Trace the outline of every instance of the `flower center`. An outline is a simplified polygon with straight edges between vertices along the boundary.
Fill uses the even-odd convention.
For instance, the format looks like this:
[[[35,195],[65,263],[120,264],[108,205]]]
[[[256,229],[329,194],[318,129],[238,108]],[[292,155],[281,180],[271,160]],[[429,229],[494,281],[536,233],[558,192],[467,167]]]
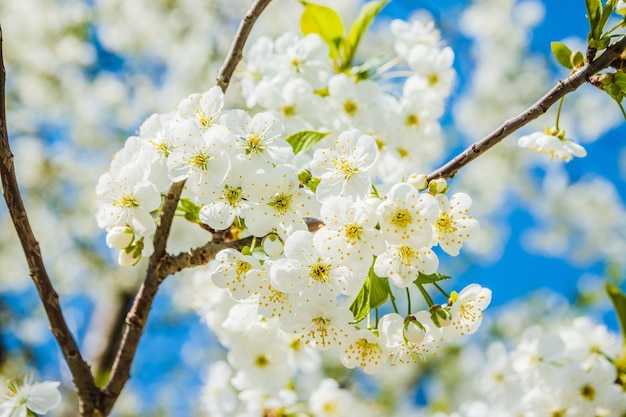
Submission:
[[[208,167],[208,163],[211,158],[209,155],[204,152],[200,152],[189,158],[188,163],[189,163],[194,166],[198,169],[206,172]]]
[[[236,207],[242,199],[242,187],[233,187],[225,185],[223,193],[223,198],[231,207]]]
[[[359,338],[356,343],[356,347],[361,356],[362,360],[362,365],[371,362],[377,362],[377,358],[379,357],[382,352],[380,347],[378,344],[369,342],[364,338]]]
[[[291,206],[293,196],[290,194],[280,193],[270,202],[267,204],[275,209],[278,213],[282,215],[288,212]]]
[[[206,115],[202,110],[196,108],[195,113],[195,117],[199,124],[204,128],[208,128],[211,124],[211,119],[208,117]]]
[[[444,212],[438,218],[435,225],[437,229],[440,233],[455,233],[458,229],[454,225],[454,221],[449,217],[448,213]]]
[[[360,239],[363,232],[363,227],[355,223],[351,223],[346,225],[344,229],[346,237],[349,243],[353,244],[353,245]]]
[[[332,161],[337,169],[339,171],[342,173],[346,181],[350,179],[353,175],[359,172],[358,168],[352,165],[350,161],[344,158],[337,158],[332,160]]]
[[[408,209],[398,209],[392,216],[391,223],[396,226],[404,228],[413,222],[413,219]]]
[[[246,155],[249,155],[251,153],[261,153],[264,151],[265,147],[263,143],[263,138],[257,134],[253,133],[247,138],[246,147]]]
[[[245,274],[252,269],[252,265],[249,263],[242,260],[238,260],[237,263],[236,271],[235,271],[238,278],[242,278],[240,277]]]
[[[262,368],[268,366],[270,363],[269,359],[264,355],[260,355],[255,358],[255,366]]]
[[[415,250],[410,247],[403,244],[400,244],[397,249],[399,256],[404,265],[405,264],[409,261],[415,257]]]
[[[132,195],[122,195],[119,199],[114,202],[113,205],[121,206],[127,208],[131,208],[138,207],[140,204],[136,201]]]
[[[356,112],[358,108],[358,106],[353,101],[349,100],[347,100],[344,104],[344,110],[348,115],[353,116]]]
[[[168,157],[173,148],[173,146],[169,144],[164,140],[160,140],[154,139],[155,140],[150,140],[150,142],[155,148],[158,154],[159,154],[166,158]]]
[[[582,397],[589,401],[593,401],[595,396],[595,390],[592,386],[586,385],[581,388],[581,393]]]
[[[408,114],[405,120],[405,125],[410,126],[417,126],[419,123],[419,118],[414,114]]]
[[[315,281],[322,282],[327,282],[329,279],[329,273],[332,265],[325,264],[318,260],[318,262],[310,267],[309,276]]]
[[[295,106],[293,105],[287,105],[282,108],[283,115],[287,117],[290,117],[295,115]]]

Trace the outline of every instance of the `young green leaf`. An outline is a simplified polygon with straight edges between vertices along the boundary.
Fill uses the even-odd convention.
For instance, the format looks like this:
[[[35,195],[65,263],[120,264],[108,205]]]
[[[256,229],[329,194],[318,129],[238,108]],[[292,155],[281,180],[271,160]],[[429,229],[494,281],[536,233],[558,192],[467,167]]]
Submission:
[[[390,0],[384,0],[382,1],[372,1],[365,4],[361,9],[356,19],[350,29],[345,45],[345,53],[341,65],[341,69],[351,68],[355,54],[362,37],[369,27],[374,19],[386,5]]]
[[[300,28],[303,35],[305,36],[312,33],[318,34],[328,45],[330,49],[329,55],[333,60],[339,56],[340,45],[343,43],[344,29],[341,18],[336,11],[331,8],[306,1],[304,3],[304,10],[300,20]]]
[[[618,0],[608,0],[604,6],[601,17],[599,23],[601,32],[604,31],[604,28],[609,19],[613,12],[618,2]]]
[[[383,305],[387,300],[391,292],[391,291],[388,279],[379,277],[374,271],[373,266],[370,269],[368,276],[368,280],[370,281],[370,299],[369,303],[370,309],[374,309],[379,307]]]
[[[620,325],[625,345],[626,343],[626,295],[616,287],[612,285],[607,283],[605,286],[606,291],[610,298],[612,302],[616,312]]]
[[[602,16],[602,5],[601,0],[585,0],[588,14],[588,19],[590,24],[590,28],[589,39],[594,39],[598,40],[600,37],[603,29],[600,25]]]
[[[431,284],[442,280],[446,280],[452,278],[449,276],[437,273],[434,273],[430,275],[426,275],[420,272],[417,279],[413,282],[416,284]]]
[[[572,51],[564,44],[560,42],[551,42],[551,48],[553,53],[558,62],[563,66],[571,70],[573,67],[571,60]]]
[[[292,147],[295,154],[301,153],[307,150],[312,146],[328,135],[329,135],[329,132],[305,131],[301,131],[293,134],[287,137],[286,140]]]
[[[350,306],[350,309],[354,315],[354,319],[353,323],[357,323],[363,320],[368,315],[370,311],[371,283],[368,274],[368,277],[365,281],[363,286]]]
[[[573,67],[577,68],[584,64],[585,59],[581,51],[576,51],[578,52],[573,53],[570,58],[570,61],[573,66]]]

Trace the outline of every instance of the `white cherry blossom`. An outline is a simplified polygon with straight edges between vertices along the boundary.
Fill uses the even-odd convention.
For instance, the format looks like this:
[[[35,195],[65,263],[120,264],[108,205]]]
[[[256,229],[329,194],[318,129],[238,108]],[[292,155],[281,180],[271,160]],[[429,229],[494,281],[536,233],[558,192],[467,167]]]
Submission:
[[[478,230],[479,226],[478,222],[468,213],[472,203],[471,197],[464,193],[455,193],[450,200],[443,194],[439,194],[435,196],[439,204],[440,212],[433,229],[433,244],[439,244],[442,249],[447,253],[452,256],[458,255],[464,240],[470,239]]]
[[[304,231],[296,231],[287,238],[284,248],[285,258],[276,260],[272,265],[270,272],[273,286],[282,291],[290,293],[301,291],[303,302],[312,302],[323,301],[334,302],[339,294],[350,295],[356,295],[362,286],[366,276],[366,271],[355,272],[341,262],[339,258],[335,257],[332,253],[319,248],[314,244],[312,232]]]
[[[377,144],[371,136],[363,135],[357,128],[341,133],[335,141],[334,147],[316,150],[310,165],[312,174],[321,180],[317,187],[316,194],[319,200],[323,201],[332,196],[341,196],[356,199],[367,198],[371,193],[372,180],[367,171],[374,165],[378,155]]]
[[[391,244],[403,244],[416,248],[427,246],[430,242],[432,235],[432,229],[431,225],[436,219],[438,212],[438,204],[434,197],[428,194],[420,193],[411,185],[407,183],[398,183],[392,187],[386,198],[377,208],[377,213],[384,238]]]

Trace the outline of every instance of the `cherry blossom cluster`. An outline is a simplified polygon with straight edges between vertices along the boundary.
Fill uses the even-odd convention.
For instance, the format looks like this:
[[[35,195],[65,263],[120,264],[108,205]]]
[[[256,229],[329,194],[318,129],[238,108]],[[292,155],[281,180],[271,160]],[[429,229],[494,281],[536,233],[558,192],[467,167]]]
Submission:
[[[522,416],[526,417],[550,415],[579,416],[618,416],[626,413],[626,395],[623,391],[616,367],[622,355],[622,344],[618,335],[607,330],[606,326],[594,323],[587,317],[579,317],[565,322],[533,324],[524,330],[511,347],[501,341],[491,342],[488,347],[467,346],[459,359],[462,363],[472,361],[470,366],[460,367],[470,383],[454,396],[454,404],[448,408],[455,412],[433,414],[439,417],[459,417],[480,415],[491,416]],[[415,415],[433,415],[430,411]],[[464,378],[457,374],[454,379]]]
[[[240,81],[248,105],[259,107],[253,115],[239,109],[225,110],[223,91],[217,87],[182,100],[174,113],[152,115],[115,155],[108,171],[101,176],[96,189],[97,224],[107,231],[107,245],[119,250],[119,264],[132,265],[152,252],[151,242],[162,197],[173,183],[186,181],[179,209],[186,217],[211,232],[207,239],[227,231],[233,238],[232,247],[219,252],[206,271],[208,278],[232,300],[224,326],[229,332],[220,341],[229,348],[229,362],[237,371],[232,381],[238,388],[275,392],[293,378],[295,367],[285,360],[290,344],[334,352],[344,366],[374,373],[386,364],[405,364],[424,359],[442,343],[476,331],[492,293],[476,283],[450,295],[438,286],[446,302],[437,305],[424,287],[445,278],[439,274],[439,250],[456,257],[464,242],[476,234],[479,223],[469,214],[472,200],[465,192],[447,196],[448,186],[443,179],[427,182],[426,176],[415,171],[426,165],[410,155],[431,158],[429,147],[440,133],[438,121],[454,75],[451,49],[443,45],[431,22],[392,22],[397,57],[387,67],[406,62],[410,76],[404,79],[400,100],[383,88],[384,75],[364,72],[339,73],[328,56],[328,47],[318,35],[283,35],[274,41],[264,37],[251,47]],[[400,316],[393,292],[408,292],[419,290],[428,306],[422,310],[409,309]],[[390,313],[384,301],[391,300],[394,312]],[[237,238],[251,243],[243,249]],[[218,335],[225,330],[211,326]]]

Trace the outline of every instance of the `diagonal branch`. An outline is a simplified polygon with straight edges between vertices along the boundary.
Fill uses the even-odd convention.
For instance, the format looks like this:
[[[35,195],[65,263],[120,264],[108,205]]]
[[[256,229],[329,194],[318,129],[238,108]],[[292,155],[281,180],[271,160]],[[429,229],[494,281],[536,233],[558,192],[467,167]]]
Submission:
[[[428,181],[439,178],[449,179],[455,176],[458,171],[511,134],[546,112],[556,102],[569,93],[574,91],[590,79],[589,77],[610,66],[620,55],[626,47],[626,35],[606,50],[598,59],[586,65],[576,72],[563,80],[558,81],[556,85],[534,104],[522,113],[505,121],[501,126],[479,141],[473,144],[440,168],[428,175]]]
[[[6,117],[5,85],[6,77],[2,49],[2,31],[0,27],[0,173],[4,197],[12,220],[20,240],[28,265],[31,277],[36,287],[46,313],[50,326],[51,331],[57,340],[72,375],[83,411],[90,412],[89,408],[97,394],[97,389],[89,366],[82,356],[75,340],[68,327],[63,315],[57,294],[47,274],[38,242],[33,233],[20,193],[16,178],[12,152],[9,144]]]
[[[226,59],[216,78],[216,83],[225,93],[236,67],[243,57],[243,49],[250,33],[256,21],[271,0],[255,0],[251,7],[243,18],[240,24]]]
[[[133,305],[126,317],[126,325],[111,373],[108,384],[103,388],[101,397],[97,408],[104,416],[109,413],[120,394],[126,382],[130,377],[130,369],[150,311],[160,283],[171,273],[172,268],[168,266],[170,257],[166,251],[166,244],[177,205],[184,186],[184,181],[172,185],[167,196],[163,207],[154,239],[154,252],[150,258],[144,281],[135,298]],[[271,0],[255,0],[241,22],[227,58],[217,76],[216,83],[225,92],[235,69],[242,56],[243,48],[255,22]]]

